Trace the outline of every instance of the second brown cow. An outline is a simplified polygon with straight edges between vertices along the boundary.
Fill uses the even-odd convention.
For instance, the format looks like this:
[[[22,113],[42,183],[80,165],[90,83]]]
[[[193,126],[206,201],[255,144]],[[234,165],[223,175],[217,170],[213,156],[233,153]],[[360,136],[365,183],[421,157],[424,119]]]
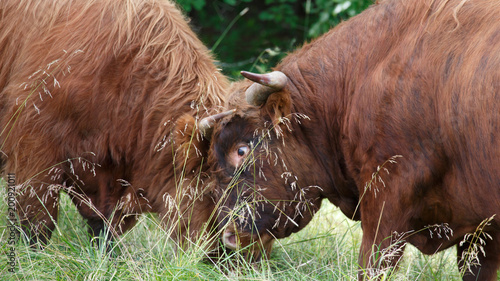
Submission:
[[[69,195],[82,215],[88,222],[90,235],[98,235],[108,225],[115,236],[134,226],[138,214],[146,212],[158,213],[174,238],[181,244],[186,237],[193,239],[211,227],[214,203],[209,197],[203,180],[207,178],[206,154],[209,142],[201,138],[193,124],[197,118],[216,113],[222,104],[228,82],[215,66],[209,51],[190,29],[184,17],[171,1],[108,0],[100,1],[27,1],[8,0],[0,2],[0,126],[2,130],[0,140],[5,172],[14,174],[17,182],[17,210],[23,227],[32,244],[48,241],[57,221],[59,194],[62,190]]]
[[[320,206],[322,198],[327,198],[350,218],[361,221],[363,232],[359,261],[364,273],[377,276],[376,270],[397,264],[407,243],[411,243],[424,253],[429,255],[457,244],[458,265],[465,268],[464,280],[495,280],[500,262],[500,102],[500,6],[499,1],[417,0],[409,1],[385,0],[338,26],[325,35],[290,55],[269,74],[243,74],[256,83],[246,81],[236,84],[226,107],[237,110],[233,116],[222,119],[214,128],[210,157],[215,179],[215,190],[222,201],[218,218],[224,244],[231,249],[246,247],[254,259],[269,252],[275,239],[285,237],[307,225]],[[464,258],[475,248],[480,249],[474,262]]]

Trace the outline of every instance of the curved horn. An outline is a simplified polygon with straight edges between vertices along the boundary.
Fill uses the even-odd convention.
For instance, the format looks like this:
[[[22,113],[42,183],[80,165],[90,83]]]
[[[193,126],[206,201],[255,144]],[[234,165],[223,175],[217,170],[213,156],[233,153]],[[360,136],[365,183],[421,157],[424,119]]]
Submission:
[[[212,131],[214,124],[220,119],[226,116],[228,116],[232,114],[237,110],[233,109],[228,111],[227,111],[213,115],[204,118],[198,123],[198,127],[201,133],[204,137],[208,139]]]
[[[279,71],[274,71],[270,73],[264,74],[257,74],[245,71],[241,71],[241,74],[246,78],[252,81],[256,82],[249,87],[246,91],[245,94],[247,102],[253,105],[259,106],[265,103],[270,94],[279,91],[284,88],[289,78],[283,73]]]

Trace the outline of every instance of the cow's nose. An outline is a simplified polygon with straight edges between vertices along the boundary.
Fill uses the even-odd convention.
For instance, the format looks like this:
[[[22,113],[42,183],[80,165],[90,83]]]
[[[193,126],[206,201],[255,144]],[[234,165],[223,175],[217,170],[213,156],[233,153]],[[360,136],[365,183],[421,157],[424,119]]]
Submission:
[[[226,247],[230,249],[235,250],[238,248],[238,240],[236,235],[233,231],[226,229],[223,234],[222,237],[222,241],[225,246]]]

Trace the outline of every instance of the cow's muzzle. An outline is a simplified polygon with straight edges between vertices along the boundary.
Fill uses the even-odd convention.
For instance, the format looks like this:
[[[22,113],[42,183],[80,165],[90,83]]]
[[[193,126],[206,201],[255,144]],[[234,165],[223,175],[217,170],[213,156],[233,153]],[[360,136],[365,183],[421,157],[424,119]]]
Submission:
[[[259,261],[263,257],[268,258],[270,254],[274,240],[273,236],[267,233],[260,234],[258,233],[246,233],[242,231],[235,230],[234,227],[227,227],[222,235],[222,241],[225,247],[232,250],[239,251],[245,256],[247,260],[252,262]]]

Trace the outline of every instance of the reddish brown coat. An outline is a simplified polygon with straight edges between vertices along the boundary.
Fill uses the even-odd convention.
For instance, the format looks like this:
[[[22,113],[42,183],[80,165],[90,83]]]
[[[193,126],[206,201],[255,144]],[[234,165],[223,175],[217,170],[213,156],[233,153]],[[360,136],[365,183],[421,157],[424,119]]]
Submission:
[[[0,2],[0,126],[3,130],[0,136],[5,173],[15,173],[18,186],[18,210],[23,226],[31,231],[32,241],[49,239],[57,219],[59,191],[63,190],[69,194],[82,216],[87,219],[94,234],[104,227],[103,219],[111,219],[117,234],[124,232],[135,223],[137,215],[144,212],[157,212],[177,239],[199,232],[208,221],[214,202],[206,197],[205,188],[198,175],[205,177],[206,165],[202,166],[202,159],[209,144],[193,132],[194,118],[216,112],[223,101],[227,80],[215,67],[210,53],[191,30],[181,12],[169,1],[110,0],[98,1],[26,1],[8,0]]]
[[[227,107],[237,109],[233,117],[222,120],[215,128],[210,156],[217,176],[217,190],[224,203],[219,219],[225,231],[223,241],[230,247],[245,246],[258,239],[269,251],[274,238],[282,238],[303,228],[318,209],[322,198],[327,198],[351,218],[360,219],[364,231],[359,263],[364,267],[377,268],[376,258],[385,255],[384,264],[393,265],[398,261],[405,242],[410,242],[427,255],[465,241],[458,248],[459,258],[468,250],[467,233],[473,233],[482,222],[494,216],[483,230],[491,236],[492,240],[482,235],[486,256],[478,255],[482,267],[471,265],[474,275],[468,274],[463,279],[495,280],[500,261],[500,29],[500,3],[496,1],[420,1],[404,1],[388,0],[375,5],[361,14],[341,24],[323,36],[290,55],[274,69],[285,73],[289,80],[283,89],[272,94],[261,108],[245,104],[244,93],[251,83],[244,81],[235,86]],[[377,256],[372,252],[374,244],[386,251]],[[234,173],[236,164],[248,166]]]

